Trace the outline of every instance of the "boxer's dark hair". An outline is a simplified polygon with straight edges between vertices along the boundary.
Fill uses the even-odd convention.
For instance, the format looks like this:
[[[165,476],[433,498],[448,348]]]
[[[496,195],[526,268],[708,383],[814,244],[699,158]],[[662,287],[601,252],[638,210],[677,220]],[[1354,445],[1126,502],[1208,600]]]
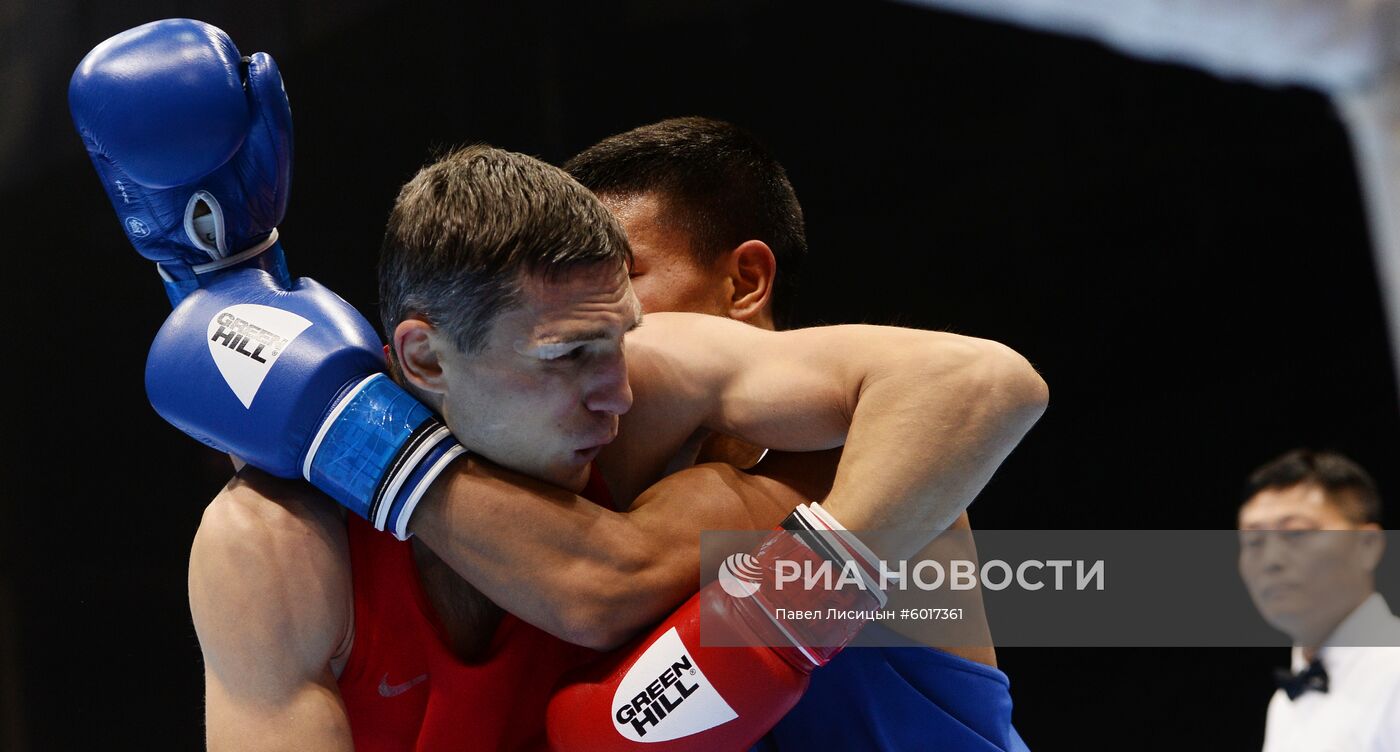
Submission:
[[[631,268],[631,251],[622,228],[600,201],[560,169],[527,156],[481,145],[460,148],[419,171],[400,191],[389,218],[379,260],[380,316],[389,342],[398,323],[410,317],[420,317],[451,336],[463,353],[480,350],[497,316],[518,303],[522,283],[527,275],[549,279],[580,268],[610,264]]]
[[[1246,483],[1244,498],[1246,502],[1265,489],[1281,489],[1304,483],[1316,485],[1325,490],[1329,501],[1351,521],[1360,524],[1381,522],[1382,508],[1380,497],[1375,481],[1362,467],[1344,455],[1335,452],[1295,449],[1275,458],[1254,471]]]
[[[694,260],[707,265],[745,241],[757,239],[769,245],[778,263],[773,296],[774,318],[781,326],[791,321],[796,301],[796,283],[807,248],[802,210],[784,169],[763,144],[743,129],[725,122],[695,116],[661,121],[606,138],[567,161],[563,167],[581,183],[601,196],[624,198],[649,193],[658,194],[668,223],[686,234]]]

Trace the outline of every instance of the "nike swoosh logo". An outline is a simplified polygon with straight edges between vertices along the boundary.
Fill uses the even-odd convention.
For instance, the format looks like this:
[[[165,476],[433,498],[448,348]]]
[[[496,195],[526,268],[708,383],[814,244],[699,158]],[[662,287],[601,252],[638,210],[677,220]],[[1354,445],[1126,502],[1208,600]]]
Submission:
[[[386,673],[381,680],[378,689],[379,694],[383,697],[388,698],[394,697],[402,694],[428,679],[428,674],[420,675],[407,682],[392,685],[388,683],[388,674]]]

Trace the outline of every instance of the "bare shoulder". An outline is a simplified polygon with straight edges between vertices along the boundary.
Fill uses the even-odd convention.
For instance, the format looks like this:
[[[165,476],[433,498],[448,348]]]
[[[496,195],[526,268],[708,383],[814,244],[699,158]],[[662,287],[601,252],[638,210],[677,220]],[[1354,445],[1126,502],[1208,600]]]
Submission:
[[[307,673],[320,672],[348,638],[352,609],[352,592],[345,524],[336,506],[307,485],[274,478],[247,468],[232,479],[206,509],[191,550],[189,584],[191,611],[208,670],[220,673],[225,683],[242,684],[240,677],[264,688],[279,675],[291,682]]]
[[[345,537],[343,517],[335,503],[307,484],[273,477],[249,466],[232,478],[205,510],[197,538],[243,546],[261,543],[285,543],[287,538],[299,539],[308,536],[318,539],[334,537],[343,542]]]
[[[697,313],[646,313],[643,325],[628,334],[625,346],[629,380],[634,399],[631,409],[621,417],[618,438],[604,450],[598,459],[616,499],[628,500],[660,478],[700,428],[712,408],[714,369],[705,344],[714,336],[702,334],[713,330],[717,317]]]
[[[737,363],[756,362],[765,337],[773,337],[773,333],[721,317],[694,313],[666,312],[646,315],[643,325],[628,334],[626,342],[629,377],[636,401],[633,408],[647,408],[653,401],[665,406],[667,412],[673,412],[677,402],[701,401],[711,394],[717,383],[730,377]],[[736,353],[745,353],[746,357],[736,357]]]
[[[668,311],[664,312],[647,312],[644,318],[643,325],[629,333],[629,338],[635,336],[652,337],[670,330],[676,330],[692,327],[705,327],[716,322],[727,323],[738,323],[726,318],[706,314],[680,311]]]
[[[735,337],[746,339],[772,333],[723,317],[689,312],[659,312],[645,314],[643,325],[628,334],[627,342],[629,361],[635,353],[644,359],[673,356],[689,357],[709,351],[718,344],[729,342]]]

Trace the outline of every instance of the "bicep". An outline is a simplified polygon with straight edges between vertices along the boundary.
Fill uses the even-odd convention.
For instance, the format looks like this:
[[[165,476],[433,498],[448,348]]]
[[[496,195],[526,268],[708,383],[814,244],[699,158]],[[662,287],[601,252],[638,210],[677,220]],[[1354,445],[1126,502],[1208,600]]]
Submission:
[[[668,526],[691,536],[708,529],[772,529],[800,504],[822,500],[831,489],[841,449],[817,452],[771,452],[754,468],[745,471],[720,462],[694,466],[659,480],[641,495],[631,509],[644,524]]]
[[[688,468],[664,478],[644,491],[632,506],[630,514],[637,524],[652,530],[664,528],[673,533],[667,539],[694,538],[703,530],[762,529],[776,524],[802,500],[799,492],[791,486],[775,479],[742,471],[724,463],[709,463]]]
[[[765,461],[752,472],[741,471],[725,463],[710,463],[691,467],[663,478],[640,494],[628,512],[608,518],[621,523],[613,540],[604,532],[601,543],[619,551],[645,541],[644,565],[633,568],[625,579],[629,613],[636,618],[638,627],[661,617],[698,589],[702,532],[709,530],[766,530],[775,528],[795,507],[813,499],[812,494],[823,494],[829,485],[831,456],[827,453],[786,458],[779,472],[767,472],[774,467]]]
[[[762,530],[774,527],[798,505],[811,501],[819,501],[829,490],[840,453],[840,449],[810,453],[774,453],[748,472],[723,463],[709,463],[688,468],[659,480],[640,495],[629,513],[638,526],[662,534],[668,542],[698,545],[698,533],[707,530]]]
[[[627,340],[637,402],[625,420],[649,437],[678,432],[684,436],[699,426],[755,444],[787,451],[816,451],[841,445],[860,384],[860,364],[838,353],[851,338],[833,328],[776,333],[713,316],[656,313]]]
[[[847,444],[857,414],[863,412],[886,433],[928,435],[936,426],[927,425],[931,415],[949,404],[994,394],[986,407],[1001,416],[1000,404],[1040,403],[1043,384],[1023,358],[995,342],[945,333],[883,326],[843,325],[773,333],[740,326],[704,343],[712,363],[716,401],[704,425],[767,447],[797,452],[820,450]],[[882,399],[869,402],[873,390],[881,391]]]

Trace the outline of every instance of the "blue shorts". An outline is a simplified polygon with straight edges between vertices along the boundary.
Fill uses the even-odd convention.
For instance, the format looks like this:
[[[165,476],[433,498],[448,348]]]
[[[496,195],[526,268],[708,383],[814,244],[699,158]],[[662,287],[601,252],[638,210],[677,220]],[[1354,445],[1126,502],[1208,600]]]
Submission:
[[[813,673],[809,689],[792,711],[753,748],[753,752],[793,752],[817,749],[893,751],[935,749],[945,752],[1020,752],[1028,750],[1011,725],[1012,704],[1007,676],[998,669],[933,649],[918,647],[849,647],[830,663]]]

